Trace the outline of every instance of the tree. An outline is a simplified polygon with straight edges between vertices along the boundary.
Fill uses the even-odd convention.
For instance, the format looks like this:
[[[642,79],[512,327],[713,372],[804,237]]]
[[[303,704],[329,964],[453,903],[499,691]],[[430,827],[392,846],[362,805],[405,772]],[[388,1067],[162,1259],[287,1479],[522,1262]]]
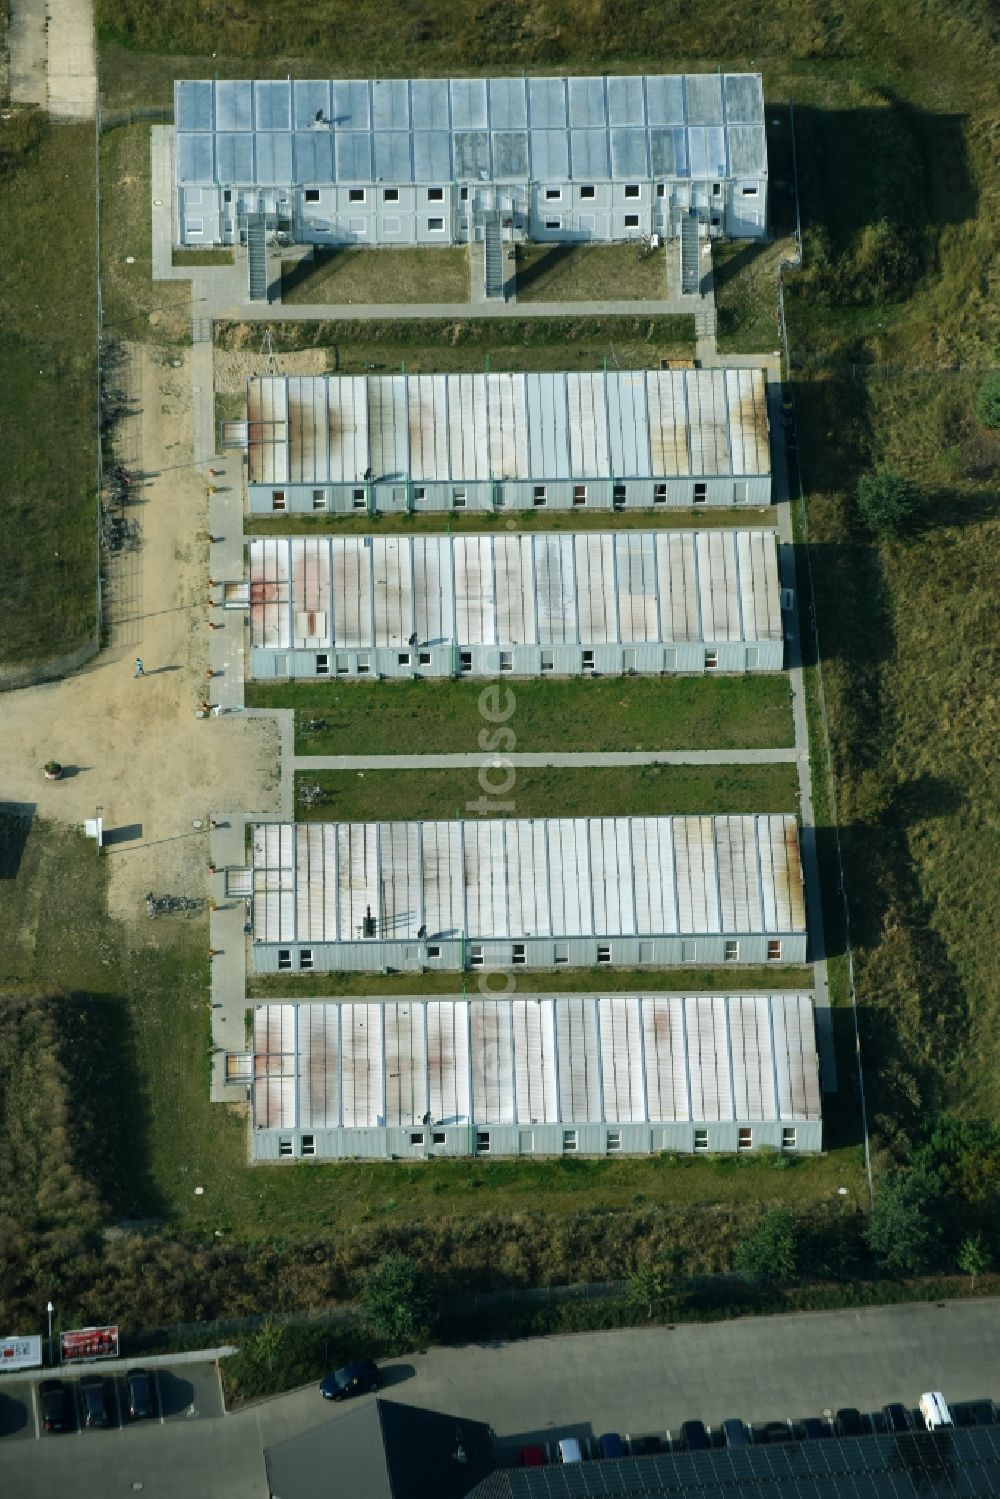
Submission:
[[[251,1339],[248,1353],[253,1363],[265,1367],[270,1372],[273,1368],[275,1360],[281,1351],[284,1340],[284,1328],[275,1324],[269,1316],[261,1325]]]
[[[990,429],[1000,429],[1000,373],[993,372],[987,375],[979,389],[976,405],[976,417],[981,425]]]
[[[960,1269],[971,1277],[971,1287],[974,1292],[976,1278],[987,1270],[990,1264],[989,1251],[983,1243],[981,1232],[975,1235],[967,1237],[961,1245],[958,1256],[958,1262]]]
[[[671,1291],[671,1281],[668,1270],[654,1261],[643,1261],[637,1265],[628,1278],[626,1286],[626,1303],[650,1321],[661,1313]]]
[[[785,1209],[770,1209],[737,1247],[735,1261],[737,1270],[749,1279],[764,1281],[786,1281],[795,1277],[798,1259],[798,1227],[793,1217]]]
[[[435,1320],[434,1294],[430,1280],[422,1269],[404,1253],[395,1252],[386,1256],[368,1272],[363,1286],[362,1300],[366,1318],[373,1332],[388,1343],[401,1347],[411,1347],[426,1341]]]
[[[857,508],[862,521],[872,532],[900,532],[915,516],[920,500],[916,486],[906,477],[891,469],[883,468],[860,476],[857,493]]]
[[[865,1237],[869,1246],[880,1258],[886,1270],[893,1274],[920,1273],[932,1265],[940,1251],[942,1214],[944,1207],[944,1197],[938,1177],[922,1166],[905,1171],[898,1171],[890,1175],[880,1184],[869,1218]]]

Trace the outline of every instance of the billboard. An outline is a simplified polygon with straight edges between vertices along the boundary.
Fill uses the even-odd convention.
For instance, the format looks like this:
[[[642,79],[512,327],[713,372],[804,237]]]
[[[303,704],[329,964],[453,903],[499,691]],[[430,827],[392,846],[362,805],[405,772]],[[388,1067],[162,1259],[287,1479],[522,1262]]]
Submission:
[[[73,1330],[60,1333],[60,1355],[63,1362],[107,1357],[112,1358],[119,1356],[118,1326],[106,1326]]]
[[[40,1336],[32,1336],[20,1337],[15,1335],[0,1338],[0,1373],[20,1369],[42,1367],[42,1340]]]

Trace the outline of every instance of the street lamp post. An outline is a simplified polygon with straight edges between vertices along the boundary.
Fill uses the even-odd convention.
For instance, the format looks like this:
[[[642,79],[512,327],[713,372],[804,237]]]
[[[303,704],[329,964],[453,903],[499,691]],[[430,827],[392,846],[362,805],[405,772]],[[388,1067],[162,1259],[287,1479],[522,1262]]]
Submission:
[[[51,1300],[47,1302],[48,1328],[48,1346],[49,1362],[50,1368],[53,1364],[52,1320],[55,1308]]]

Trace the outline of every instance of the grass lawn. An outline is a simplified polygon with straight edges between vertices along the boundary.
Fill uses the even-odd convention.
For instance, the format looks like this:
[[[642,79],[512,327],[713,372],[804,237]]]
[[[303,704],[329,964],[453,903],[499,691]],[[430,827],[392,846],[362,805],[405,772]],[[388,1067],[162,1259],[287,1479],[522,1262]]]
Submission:
[[[654,815],[707,813],[732,814],[796,811],[798,802],[796,767],[790,764],[715,767],[671,766],[608,767],[580,769],[520,767],[482,771],[459,769],[340,772],[322,770],[303,772],[296,776],[296,812],[301,820],[363,821],[384,818],[442,819],[457,816],[537,817]],[[326,797],[321,804],[306,806],[299,795],[302,785],[320,785]],[[489,806],[477,811],[485,796]]]
[[[755,676],[636,678],[504,683],[516,696],[516,710],[509,722],[519,751],[574,750],[677,750],[785,747],[793,743],[789,688],[784,675]],[[475,753],[482,724],[479,701],[486,684],[448,680],[436,682],[378,684],[313,682],[246,684],[247,706],[297,709],[296,752],[300,754],[394,754],[406,745],[417,753]],[[328,727],[310,731],[306,723],[323,719]]]
[[[376,515],[347,513],[252,515],[245,518],[244,530],[248,534],[289,536],[334,532],[344,535],[439,533],[443,528],[460,533],[488,533],[499,529],[525,531],[567,531],[652,529],[665,530],[756,528],[773,529],[776,523],[774,509],[680,508],[614,511],[609,508],[594,509],[461,512],[383,513]],[[245,415],[245,397],[236,395],[216,396],[216,408],[236,418]]]
[[[521,992],[547,994],[565,993],[666,992],[691,994],[790,990],[812,992],[814,979],[811,967],[757,967],[642,969],[605,968],[540,971],[527,975]],[[303,973],[248,976],[248,998],[297,1001],[313,998],[344,998],[353,994],[386,996],[422,994],[466,994],[471,986],[475,989],[477,979],[470,974],[456,973],[339,974],[332,973]]]
[[[101,135],[102,212],[101,217],[101,258],[105,329],[109,338],[171,344],[188,340],[190,324],[190,285],[186,282],[152,282],[150,156],[150,127],[148,122],[114,128]]]
[[[94,193],[95,153],[93,125],[51,124],[38,114],[8,112],[0,123],[0,189],[10,205],[0,243],[0,421],[4,458],[0,471],[0,506],[3,516],[4,623],[0,633],[0,667],[23,667],[68,653],[94,637],[96,626],[96,302]],[[60,240],[52,242],[52,203],[59,202]]]
[[[516,297],[519,302],[550,301],[664,300],[667,295],[665,251],[652,252],[636,244],[593,245],[533,244],[518,247],[516,266]]]
[[[375,248],[315,249],[312,257],[281,263],[281,301],[293,304],[400,303],[415,302],[468,303],[470,287],[467,249],[455,247],[432,248]]]
[[[606,361],[621,368],[658,368],[662,359],[690,358],[693,352],[694,318],[603,317],[596,313],[593,317],[564,319],[468,318],[461,321],[427,320],[344,322],[278,322],[270,325],[276,352],[318,347],[326,351],[330,373],[394,373],[401,369],[413,373],[474,373],[489,368],[499,371],[565,370],[596,370]],[[260,349],[260,326],[238,323],[218,323],[215,336],[221,347]]]
[[[181,268],[186,266],[197,267],[221,267],[234,265],[234,250],[230,247],[208,247],[202,248],[172,247],[172,266]]]

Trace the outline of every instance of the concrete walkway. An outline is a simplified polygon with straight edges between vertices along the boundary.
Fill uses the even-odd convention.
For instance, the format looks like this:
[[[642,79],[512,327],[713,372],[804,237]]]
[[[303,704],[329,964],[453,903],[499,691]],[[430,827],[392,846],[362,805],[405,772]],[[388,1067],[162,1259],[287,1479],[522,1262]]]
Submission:
[[[96,54],[92,0],[16,0],[12,0],[8,39],[10,62],[10,96],[13,105],[33,105],[47,110],[52,118],[81,120],[94,119],[97,99]]]
[[[11,0],[10,23],[8,35],[9,63],[9,82],[11,103],[16,106],[32,105],[45,108],[47,101],[47,53],[45,0]]]
[[[474,768],[488,766],[584,768],[590,767],[655,765],[686,766],[761,765],[798,762],[798,752],[795,747],[771,749],[627,752],[517,752],[506,755],[466,753],[387,756],[370,755],[294,756],[291,763],[295,772],[330,770],[385,770]]]

